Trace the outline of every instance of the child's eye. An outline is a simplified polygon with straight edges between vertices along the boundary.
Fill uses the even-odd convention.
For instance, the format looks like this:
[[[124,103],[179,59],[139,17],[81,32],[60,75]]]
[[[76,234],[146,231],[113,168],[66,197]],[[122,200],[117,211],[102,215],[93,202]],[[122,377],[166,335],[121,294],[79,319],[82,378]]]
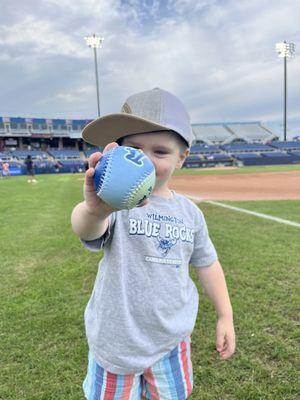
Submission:
[[[168,152],[163,150],[156,150],[155,153],[158,154],[162,155],[167,154],[168,154]]]
[[[141,150],[139,147],[135,146],[129,146],[137,150],[138,150],[142,151]]]

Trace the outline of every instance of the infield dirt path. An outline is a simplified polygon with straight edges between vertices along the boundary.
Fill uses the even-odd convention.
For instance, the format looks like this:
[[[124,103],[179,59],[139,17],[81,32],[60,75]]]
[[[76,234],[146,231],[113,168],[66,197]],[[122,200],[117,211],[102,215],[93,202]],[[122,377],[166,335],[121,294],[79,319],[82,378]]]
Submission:
[[[300,199],[300,171],[287,171],[283,172],[274,172],[241,174],[219,175],[190,175],[174,176],[171,181],[171,188],[180,193],[197,197],[206,200],[283,200]]]

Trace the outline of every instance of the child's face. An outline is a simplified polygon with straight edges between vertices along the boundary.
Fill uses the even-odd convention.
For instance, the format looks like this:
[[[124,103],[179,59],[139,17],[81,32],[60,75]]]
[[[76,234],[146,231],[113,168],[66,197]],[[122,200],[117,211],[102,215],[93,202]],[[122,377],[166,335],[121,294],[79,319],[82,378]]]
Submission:
[[[154,132],[152,133],[146,133],[133,135],[125,137],[122,142],[122,145],[137,148],[143,151],[151,160],[155,166],[156,174],[156,184],[154,189],[154,193],[165,193],[168,189],[167,185],[175,169],[176,168],[180,168],[185,158],[189,153],[188,149],[181,151],[178,141],[173,133],[169,132]]]

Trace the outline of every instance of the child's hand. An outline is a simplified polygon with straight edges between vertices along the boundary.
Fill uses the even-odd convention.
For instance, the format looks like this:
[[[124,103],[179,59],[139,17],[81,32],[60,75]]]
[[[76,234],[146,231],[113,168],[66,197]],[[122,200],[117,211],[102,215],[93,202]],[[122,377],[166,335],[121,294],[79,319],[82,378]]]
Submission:
[[[96,152],[91,155],[89,159],[89,169],[85,172],[84,191],[84,195],[86,207],[88,211],[92,214],[99,216],[105,214],[109,214],[116,210],[111,207],[106,203],[99,198],[96,193],[94,187],[94,182],[93,178],[95,171],[95,167],[97,163],[101,158],[104,153],[115,147],[118,147],[118,144],[115,142],[110,143],[104,148],[103,153],[99,152]]]
[[[220,355],[223,360],[230,358],[233,354],[235,350],[235,333],[234,328],[233,321],[231,317],[220,317],[217,322],[216,333],[216,348]]]
[[[95,167],[97,163],[101,158],[104,153],[118,146],[116,142],[109,143],[104,149],[102,154],[101,152],[96,152],[91,155],[89,159],[89,169],[85,172],[84,191],[84,195],[86,207],[88,211],[92,214],[99,216],[105,214],[109,214],[118,210],[113,208],[106,203],[102,200],[97,195],[94,189],[94,183],[93,178],[95,171]],[[145,206],[150,201],[147,199],[137,206],[140,207]]]

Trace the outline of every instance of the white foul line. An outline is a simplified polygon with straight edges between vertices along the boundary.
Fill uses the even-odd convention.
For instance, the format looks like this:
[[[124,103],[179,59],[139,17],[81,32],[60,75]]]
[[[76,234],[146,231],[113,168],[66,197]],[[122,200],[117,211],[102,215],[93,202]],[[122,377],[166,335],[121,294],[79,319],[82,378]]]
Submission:
[[[187,195],[187,197],[199,202],[203,202],[218,206],[236,211],[241,212],[252,215],[262,218],[274,221],[279,223],[288,225],[300,228],[300,223],[298,223],[280,218],[269,215],[264,214],[233,206],[218,202],[210,200],[205,200],[195,196]]]

